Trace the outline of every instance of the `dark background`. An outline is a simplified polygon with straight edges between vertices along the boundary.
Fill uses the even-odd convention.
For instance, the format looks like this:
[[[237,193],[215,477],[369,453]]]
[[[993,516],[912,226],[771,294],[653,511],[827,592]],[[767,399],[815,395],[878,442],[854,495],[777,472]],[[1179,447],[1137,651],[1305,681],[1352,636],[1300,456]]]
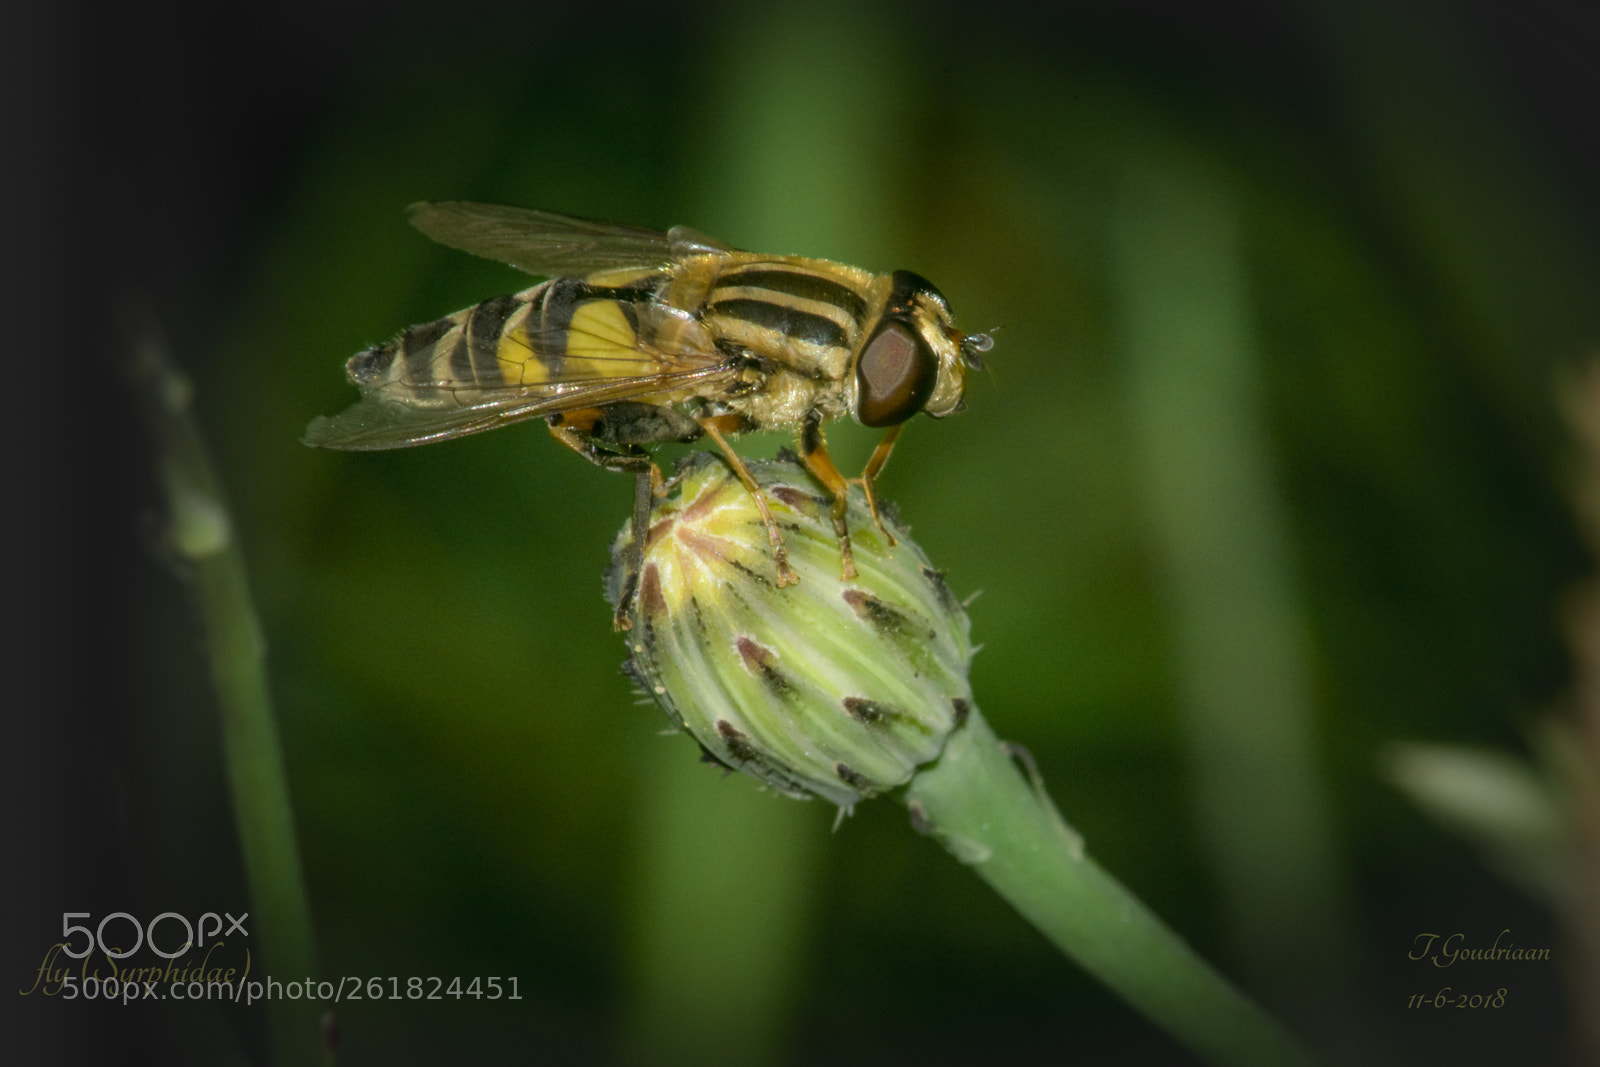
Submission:
[[[1437,976],[1404,959],[1424,930],[1560,946],[1562,930],[1404,801],[1377,773],[1385,742],[1425,738],[1523,753],[1570,676],[1556,609],[1589,565],[1562,495],[1574,469],[1554,401],[1558,373],[1591,357],[1600,342],[1599,19],[1581,4],[1120,4],[815,7],[766,14],[742,5],[559,7],[335,3],[187,9],[64,4],[12,12],[5,70],[13,520],[7,772],[11,871],[4,960],[25,990],[65,911],[247,911],[199,630],[181,586],[150,549],[156,496],[139,425],[115,368],[128,345],[113,309],[125,299],[152,307],[196,384],[260,601],[324,974],[520,975],[523,1002],[368,1003],[343,1016],[346,1063],[518,1057],[544,1062],[943,1062],[978,1054],[1183,1063],[1186,1055],[1082,975],[881,800],[829,835],[832,810],[769,797],[699,766],[621,680],[598,577],[629,490],[524,429],[414,452],[358,457],[311,453],[296,442],[306,420],[347,403],[341,360],[396,330],[525,284],[512,272],[431,246],[403,223],[403,205],[422,198],[487,199],[664,227],[682,221],[744,246],[918,270],[940,283],[967,328],[1004,327],[960,420],[913,426],[883,482],[959,594],[974,592],[975,692],[998,731],[1031,747],[1061,808],[1100,859],[1201,950],[1333,1056],[1392,1062],[1556,1062],[1571,1054],[1559,965]],[[1206,745],[1188,711],[1276,654],[1248,642],[1231,671],[1195,658],[1208,607],[1248,611],[1275,603],[1292,678],[1260,693],[1303,710],[1307,741],[1289,777],[1328,817],[1284,869],[1331,871],[1272,953],[1255,948],[1224,870],[1228,833],[1196,816]],[[1245,324],[1212,425],[1245,427],[1212,473],[1260,507],[1238,519],[1280,554],[1210,601],[1183,554],[1219,503],[1162,487],[1163,457],[1214,455],[1164,438],[1162,377],[1138,339],[1184,335],[1183,290],[1163,298],[1167,262],[1222,280]],[[50,1002],[35,994],[7,1004],[22,1062],[265,1062],[265,1024],[257,1012]],[[1504,1010],[1423,1017],[1405,1001],[1443,985],[1508,987]],[[841,432],[839,451],[859,465],[867,439]]]

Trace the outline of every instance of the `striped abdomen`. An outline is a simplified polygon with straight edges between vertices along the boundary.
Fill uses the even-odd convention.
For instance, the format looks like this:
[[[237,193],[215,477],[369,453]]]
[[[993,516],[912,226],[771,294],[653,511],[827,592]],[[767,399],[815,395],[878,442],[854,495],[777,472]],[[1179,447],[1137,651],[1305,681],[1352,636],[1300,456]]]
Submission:
[[[493,299],[435,321],[411,327],[393,341],[358,354],[347,361],[347,375],[365,394],[381,390],[387,399],[412,406],[447,407],[472,400],[475,390],[505,386],[546,387],[554,395],[562,384],[658,374],[664,370],[659,360],[639,351],[639,330],[655,333],[654,318],[647,311],[641,328],[641,312],[655,300],[661,272],[640,270],[579,278],[556,278],[516,294]]]

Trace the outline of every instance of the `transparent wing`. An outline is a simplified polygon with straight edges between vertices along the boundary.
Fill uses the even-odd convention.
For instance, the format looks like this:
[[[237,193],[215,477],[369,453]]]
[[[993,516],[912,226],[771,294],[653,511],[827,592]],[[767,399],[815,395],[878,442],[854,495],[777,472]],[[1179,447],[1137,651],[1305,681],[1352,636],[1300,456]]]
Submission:
[[[427,236],[444,245],[507,264],[534,275],[553,276],[581,275],[606,270],[659,267],[685,255],[728,250],[724,244],[686,227],[676,227],[669,233],[632,226],[577,218],[544,211],[458,201],[413,203],[407,210],[411,223]]]
[[[337,416],[313,418],[302,440],[309,446],[342,450],[385,450],[453,439],[560,412],[631,400],[645,400],[677,389],[708,388],[735,377],[737,369],[720,366],[661,375],[605,379],[559,385],[489,387],[476,389],[449,406],[420,407],[380,387]]]
[[[532,418],[624,401],[667,402],[689,395],[711,395],[739,374],[739,366],[717,351],[694,318],[683,316],[684,327],[670,349],[640,341],[639,333],[618,314],[589,319],[589,325],[545,332],[519,332],[513,345],[501,347],[497,360],[504,382],[485,384],[465,378],[443,378],[426,370],[414,375],[406,358],[394,355],[387,375],[361,385],[362,399],[337,416],[313,419],[302,440],[311,446],[350,450],[376,450],[405,447],[470,435]],[[639,312],[679,318],[683,312],[647,304]],[[422,363],[430,370],[442,364],[430,357]]]

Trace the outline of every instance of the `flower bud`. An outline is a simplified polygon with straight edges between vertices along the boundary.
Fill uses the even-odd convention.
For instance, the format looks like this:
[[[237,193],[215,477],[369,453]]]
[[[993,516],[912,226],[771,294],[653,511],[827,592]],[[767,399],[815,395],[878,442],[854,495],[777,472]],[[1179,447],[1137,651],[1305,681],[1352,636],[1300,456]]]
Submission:
[[[686,460],[667,497],[655,503],[628,630],[629,671],[716,762],[752,775],[780,792],[797,797],[818,796],[847,809],[861,799],[908,782],[918,766],[936,758],[971,706],[969,621],[960,605],[904,530],[884,516],[899,545],[892,550],[867,509],[853,495],[847,517],[858,577],[840,581],[840,547],[829,512],[830,502],[791,455],[748,465],[766,494],[799,582],[779,588],[769,537],[753,496],[720,459],[704,452]],[[624,583],[630,536],[625,528],[615,545],[607,592],[614,605]]]

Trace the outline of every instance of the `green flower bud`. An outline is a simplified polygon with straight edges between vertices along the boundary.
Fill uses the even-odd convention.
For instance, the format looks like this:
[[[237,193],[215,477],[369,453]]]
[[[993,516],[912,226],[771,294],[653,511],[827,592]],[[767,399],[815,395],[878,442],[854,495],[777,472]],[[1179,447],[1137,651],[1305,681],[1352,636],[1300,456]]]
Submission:
[[[769,538],[752,495],[721,460],[700,453],[683,465],[667,498],[655,502],[627,636],[631,673],[716,762],[752,775],[778,791],[801,799],[814,795],[848,809],[858,800],[907,783],[918,767],[938,757],[949,732],[964,720],[972,701],[968,675],[972,653],[967,616],[920,550],[890,516],[884,516],[899,545],[892,550],[865,506],[853,496],[848,514],[858,578],[840,582],[840,547],[829,513],[830,502],[791,455],[748,465],[767,496],[800,583],[779,588]],[[626,527],[617,540],[607,586],[614,605],[623,587],[630,536]]]

